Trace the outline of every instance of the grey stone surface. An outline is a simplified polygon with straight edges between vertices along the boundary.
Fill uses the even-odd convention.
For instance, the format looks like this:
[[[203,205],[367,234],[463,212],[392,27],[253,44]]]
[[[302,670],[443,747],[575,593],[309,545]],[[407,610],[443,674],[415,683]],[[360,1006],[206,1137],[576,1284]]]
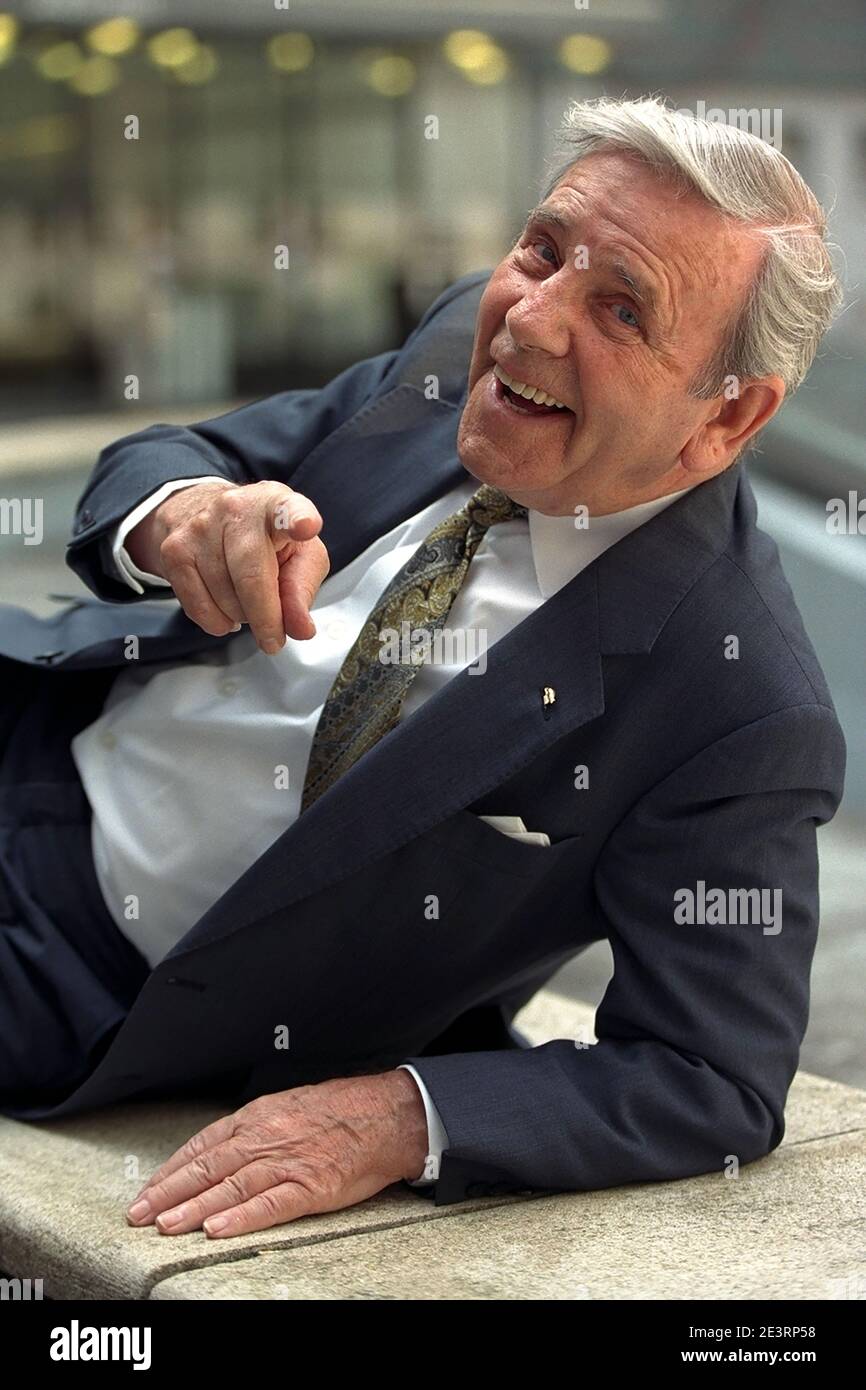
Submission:
[[[160,1297],[576,1297],[561,1290],[583,1286],[588,1280],[567,1275],[567,1261],[550,1263],[549,1241],[558,1232],[583,1231],[590,1211],[595,1231],[625,1229],[638,1252],[644,1233],[665,1255],[675,1288],[694,1275],[733,1211],[744,1231],[766,1211],[763,1240],[775,1250],[786,1201],[797,1217],[797,1247],[811,1279],[830,1277],[826,1242],[839,1238],[842,1264],[850,1222],[844,1207],[844,1181],[854,1181],[866,1150],[866,1093],[801,1073],[790,1091],[785,1142],[776,1153],[744,1170],[735,1183],[716,1176],[556,1198],[499,1197],[436,1208],[430,1200],[399,1185],[345,1211],[305,1218],[272,1230],[227,1242],[211,1241],[201,1232],[175,1237],[126,1226],[125,1208],[148,1175],[190,1137],[220,1113],[214,1106],[183,1103],[120,1106],[60,1121],[29,1125],[0,1117],[0,1269],[17,1277],[43,1278],[46,1296],[65,1298],[146,1298],[157,1289]],[[593,1007],[543,991],[519,1015],[518,1024],[536,1044],[558,1036],[592,1041]],[[304,1274],[291,1263],[293,1287],[330,1289],[329,1294],[245,1293],[260,1272],[266,1286],[289,1286],[289,1259],[312,1247],[327,1247],[323,1264]],[[510,1288],[510,1267],[525,1260],[523,1289],[550,1287],[551,1293],[463,1293],[452,1289]],[[765,1184],[757,1183],[755,1210],[719,1193],[751,1191],[754,1171],[767,1169]],[[411,1293],[388,1292],[392,1272],[406,1259]],[[487,1225],[499,1213],[490,1230],[491,1250],[502,1249],[489,1268],[501,1265],[499,1285],[491,1283],[486,1254]],[[400,1234],[390,1272],[385,1233]],[[344,1293],[334,1280],[359,1260]],[[175,1279],[193,1272],[206,1283],[177,1284]],[[464,1284],[453,1283],[464,1262],[467,1272]],[[689,1214],[693,1206],[704,1214],[697,1226]],[[274,1272],[262,1260],[279,1255]],[[630,1225],[624,1213],[642,1212]],[[516,1210],[527,1213],[525,1231]],[[218,1295],[196,1291],[219,1286]],[[833,1141],[842,1149],[815,1147]],[[781,1254],[778,1280],[787,1267]]]
[[[27,1124],[0,1117],[0,1268],[8,1274],[43,1279],[47,1296],[70,1298],[143,1298],[154,1282],[178,1270],[235,1259],[251,1251],[387,1226],[449,1218],[478,1206],[494,1206],[519,1200],[511,1196],[481,1200],[436,1209],[429,1199],[398,1184],[361,1205],[340,1212],[309,1217],[258,1235],[233,1240],[230,1249],[199,1232],[173,1237],[160,1235],[153,1227],[133,1229],[126,1224],[125,1209],[149,1174],[196,1132],[223,1113],[212,1105],[182,1103],[119,1106],[63,1120]],[[538,996],[524,1014],[524,1025],[535,1041],[588,1027],[594,1011],[585,1005]]]
[[[636,1185],[603,1191],[538,1198],[495,1211],[470,1213],[457,1220],[375,1232],[244,1259],[236,1264],[179,1274],[156,1285],[150,1297],[157,1300],[501,1300],[791,1300],[865,1297],[866,1281],[862,1226],[866,1213],[866,1136],[861,1132],[784,1147],[729,1179],[717,1174],[677,1182]]]
[[[144,1299],[155,1281],[182,1269],[233,1259],[263,1249],[332,1238],[336,1235],[451,1216],[463,1207],[435,1208],[430,1200],[398,1183],[362,1205],[337,1212],[309,1217],[262,1233],[225,1242],[212,1241],[200,1231],[178,1236],[163,1236],[153,1227],[134,1229],[127,1225],[124,1212],[149,1174],[189,1138],[223,1112],[198,1104],[123,1105],[101,1112],[36,1125],[0,1119],[0,1267],[6,1274],[43,1279],[47,1297],[71,1299]],[[471,1206],[494,1206],[517,1199],[505,1197],[474,1201]]]

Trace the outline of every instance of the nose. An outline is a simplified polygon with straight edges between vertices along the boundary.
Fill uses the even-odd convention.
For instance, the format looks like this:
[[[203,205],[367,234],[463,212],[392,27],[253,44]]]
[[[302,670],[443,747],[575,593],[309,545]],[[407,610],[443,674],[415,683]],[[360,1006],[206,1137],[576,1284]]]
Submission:
[[[518,351],[535,351],[554,358],[567,356],[570,344],[570,329],[562,296],[551,284],[555,277],[551,277],[512,304],[505,315],[505,325]]]

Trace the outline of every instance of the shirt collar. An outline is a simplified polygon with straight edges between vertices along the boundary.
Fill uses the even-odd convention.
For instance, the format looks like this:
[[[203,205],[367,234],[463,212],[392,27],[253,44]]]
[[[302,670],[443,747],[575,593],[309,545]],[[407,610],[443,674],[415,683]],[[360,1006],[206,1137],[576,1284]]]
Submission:
[[[609,548],[698,485],[693,484],[688,488],[617,512],[599,516],[589,516],[583,528],[576,526],[576,515],[550,516],[534,511],[529,512],[529,528],[531,545],[538,586],[543,599],[548,599]]]

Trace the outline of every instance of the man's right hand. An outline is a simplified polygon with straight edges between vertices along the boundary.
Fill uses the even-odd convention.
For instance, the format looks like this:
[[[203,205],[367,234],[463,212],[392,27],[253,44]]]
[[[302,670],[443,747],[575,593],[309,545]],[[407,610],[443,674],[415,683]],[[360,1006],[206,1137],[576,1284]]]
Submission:
[[[129,533],[124,546],[138,568],[167,579],[186,614],[208,633],[219,637],[248,622],[261,649],[271,655],[284,646],[286,635],[303,640],[313,636],[316,629],[308,610],[330,567],[327,551],[318,536],[323,521],[312,501],[275,480],[239,486],[226,481],[202,483],[171,494]]]

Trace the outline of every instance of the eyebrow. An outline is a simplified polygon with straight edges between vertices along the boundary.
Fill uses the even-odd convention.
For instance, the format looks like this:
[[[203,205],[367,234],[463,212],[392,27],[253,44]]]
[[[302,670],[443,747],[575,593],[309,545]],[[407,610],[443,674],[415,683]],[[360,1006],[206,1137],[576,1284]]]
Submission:
[[[543,204],[530,210],[526,216],[523,231],[527,229],[532,222],[544,225],[550,225],[564,232],[569,230],[570,225],[567,219],[553,209]]]
[[[603,259],[601,263],[624,284],[641,303],[647,305],[652,312],[658,313],[658,302],[654,291],[646,280],[634,274],[626,264],[619,259],[610,261]],[[530,210],[526,217],[523,229],[523,233],[533,224],[549,226],[565,234],[573,230],[568,219],[550,207],[544,205],[540,205]]]

